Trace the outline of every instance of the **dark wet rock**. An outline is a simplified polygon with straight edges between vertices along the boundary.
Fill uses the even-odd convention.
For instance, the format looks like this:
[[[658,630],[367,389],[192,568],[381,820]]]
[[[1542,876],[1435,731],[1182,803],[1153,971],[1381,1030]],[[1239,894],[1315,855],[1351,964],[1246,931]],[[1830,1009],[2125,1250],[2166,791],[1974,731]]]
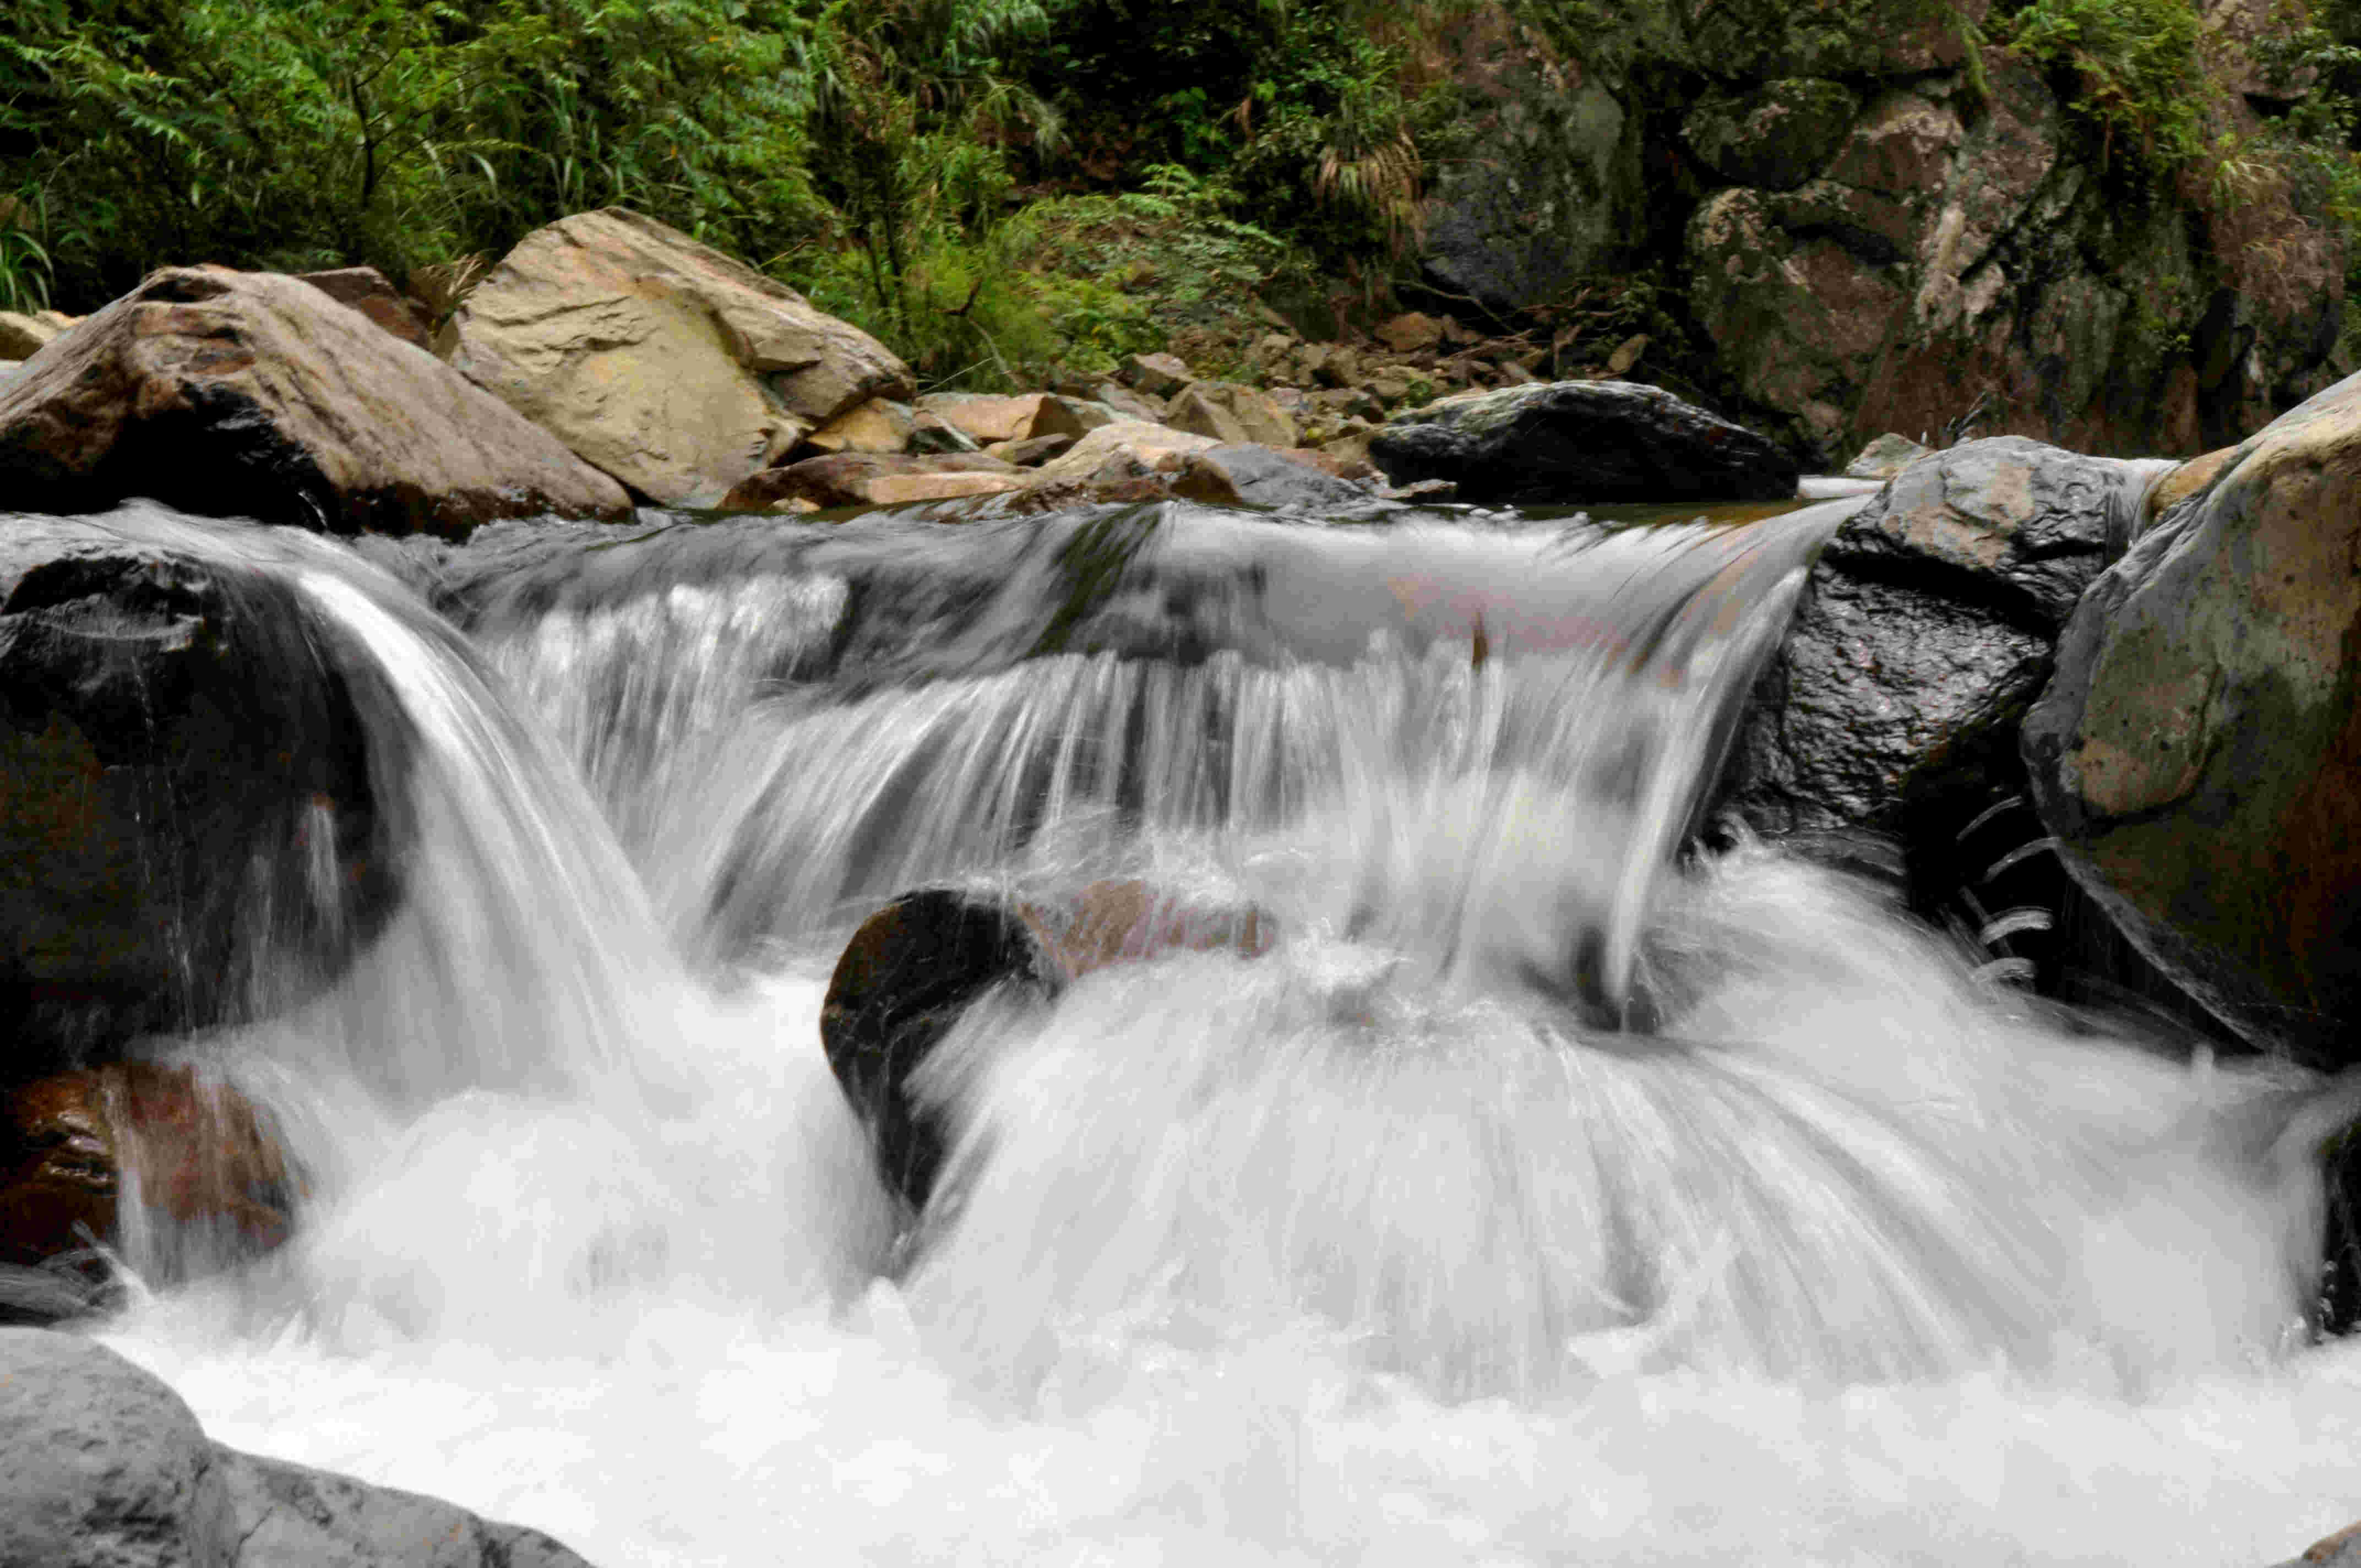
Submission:
[[[66,1253],[36,1266],[0,1264],[0,1326],[49,1326],[113,1310],[122,1303],[124,1293],[109,1262],[94,1249]]]
[[[1776,833],[1881,830],[1918,837],[1921,813],[1935,831],[1956,829],[2016,784],[2015,726],[2048,676],[2057,632],[2115,543],[2127,536],[2148,480],[2171,465],[2087,457],[2014,436],[1969,443],[1912,465],[1838,530],[1823,551],[1788,637],[1761,680],[1738,743],[1730,801],[1757,829]]]
[[[260,1253],[285,1240],[295,1187],[286,1160],[251,1104],[234,1091],[187,1068],[130,1062],[55,1075],[0,1093],[0,1264],[37,1266],[77,1254],[92,1244],[119,1245],[119,1201],[134,1186],[153,1214],[205,1233],[207,1261]]]
[[[1704,163],[1728,183],[1775,191],[1791,190],[1813,177],[1828,162],[1850,128],[1861,105],[1859,95],[1842,83],[1820,78],[1788,78],[1771,81],[1744,93],[1710,92],[1689,114],[1683,125],[1684,137]]]
[[[269,999],[258,987],[275,978],[331,973],[368,933],[390,899],[366,745],[352,694],[287,587],[79,521],[22,518],[0,526],[0,1082],[100,1059],[131,1036],[214,1024]],[[287,962],[265,976],[255,959],[266,949]]]
[[[320,531],[461,533],[490,519],[544,514],[621,519],[631,511],[622,488],[424,351],[401,342],[317,289],[291,277],[197,268],[164,269],[61,335],[0,388],[0,490],[11,509],[61,513],[98,511],[131,498],[151,498],[199,515],[228,514]]]
[[[1241,444],[1218,445],[1188,455],[1170,488],[1175,496],[1209,504],[1251,506],[1314,513],[1325,509],[1367,505],[1372,492],[1326,469],[1321,455]]]
[[[1232,950],[1251,958],[1268,949],[1272,938],[1269,922],[1256,910],[1164,897],[1137,880],[1093,883],[1067,899],[1022,901],[960,890],[934,889],[907,894],[864,921],[840,955],[823,1003],[820,1031],[832,1072],[871,1135],[882,1177],[916,1210],[925,1207],[948,1147],[948,1129],[907,1091],[908,1077],[972,1006],[996,991],[1027,1002],[1045,1001],[1083,975],[1111,964],[1143,961],[1172,950]]]
[[[2246,444],[2211,487],[2163,517],[2086,594],[2060,641],[2057,674],[2026,723],[2023,745],[2042,818],[2059,839],[2077,882],[2134,946],[2226,1025],[2245,1037],[2342,1063],[2354,1059],[2352,1029],[2361,1022],[2361,382],[2354,378],[2312,399]]]
[[[0,1562],[51,1568],[586,1568],[579,1557],[539,1531],[486,1521],[453,1505],[277,1461],[245,1455],[212,1443],[185,1403],[165,1384],[114,1352],[65,1332],[0,1328]]]
[[[1462,395],[1396,415],[1370,439],[1369,456],[1397,486],[1436,477],[1455,483],[1461,499],[1479,502],[1576,503],[1620,500],[1793,499],[1798,477],[1796,464],[1763,437],[1652,386],[1604,380],[1557,382]]]

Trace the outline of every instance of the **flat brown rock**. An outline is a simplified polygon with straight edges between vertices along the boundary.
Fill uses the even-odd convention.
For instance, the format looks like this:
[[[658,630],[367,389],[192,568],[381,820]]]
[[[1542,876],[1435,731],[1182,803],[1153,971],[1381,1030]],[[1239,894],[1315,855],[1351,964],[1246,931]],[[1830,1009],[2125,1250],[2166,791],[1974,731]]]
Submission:
[[[664,504],[713,506],[739,481],[774,465],[808,433],[870,398],[906,399],[913,389],[907,367],[867,334],[813,307],[801,294],[653,219],[614,208],[568,217],[528,235],[474,290],[445,332],[453,367],[555,435],[585,459],[644,495]]]
[[[201,515],[238,516],[317,530],[461,534],[487,520],[540,515],[620,520],[631,511],[624,491],[543,432],[423,351],[397,341],[355,311],[295,278],[211,269],[167,269],[64,334],[0,388],[0,482],[16,511],[96,512],[131,498],[148,497]]]
[[[847,452],[821,455],[752,476],[732,488],[719,504],[723,510],[748,510],[822,509],[879,505],[895,505],[1003,493],[1021,488],[1027,484],[1012,465],[984,454],[943,454],[920,456]]]

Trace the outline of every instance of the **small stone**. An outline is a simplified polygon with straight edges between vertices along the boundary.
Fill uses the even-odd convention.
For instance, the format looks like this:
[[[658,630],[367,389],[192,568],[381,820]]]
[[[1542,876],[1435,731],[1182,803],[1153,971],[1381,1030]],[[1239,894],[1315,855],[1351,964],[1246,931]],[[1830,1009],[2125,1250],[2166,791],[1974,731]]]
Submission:
[[[1931,454],[1931,449],[1897,433],[1888,433],[1878,437],[1864,446],[1843,471],[1843,477],[1883,480],[1893,478],[1912,463]]]
[[[1151,396],[1170,398],[1195,381],[1196,377],[1184,361],[1170,354],[1133,355],[1126,360],[1117,377],[1135,389]]]
[[[907,450],[916,428],[915,411],[907,405],[883,399],[871,399],[838,416],[806,437],[803,445],[820,453],[855,452],[875,454],[897,454]]]
[[[1434,349],[1443,343],[1444,328],[1441,323],[1424,313],[1412,312],[1398,315],[1380,324],[1376,330],[1376,336],[1397,355],[1407,355]]]

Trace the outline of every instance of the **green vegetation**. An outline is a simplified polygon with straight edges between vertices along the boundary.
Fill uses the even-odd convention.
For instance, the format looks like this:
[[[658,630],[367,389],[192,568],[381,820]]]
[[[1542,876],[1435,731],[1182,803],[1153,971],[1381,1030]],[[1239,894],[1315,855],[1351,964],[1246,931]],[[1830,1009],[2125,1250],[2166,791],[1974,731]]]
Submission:
[[[1273,276],[1383,270],[1416,231],[1422,92],[1406,63],[1400,8],[1361,0],[1258,0],[1191,7],[1121,0],[21,0],[0,29],[0,305],[91,309],[166,259],[293,269],[366,263],[445,296],[533,226],[588,206],[627,204],[756,262],[893,342],[929,378],[1006,383],[1159,343],[1190,316],[1236,313]]]
[[[2034,63],[2067,93],[2112,181],[2204,213],[2211,244],[2243,286],[2291,298],[2318,282],[2308,224],[2361,234],[2361,0],[2323,0],[2264,29],[2260,64],[2289,91],[2243,103],[2224,85],[2195,0],[2001,0],[1978,28],[1947,0],[16,0],[0,27],[0,307],[91,309],[160,262],[206,260],[290,269],[370,263],[444,305],[525,231],[570,211],[628,204],[757,264],[894,344],[928,380],[1003,386],[1103,368],[1125,352],[1172,344],[1214,370],[1235,364],[1261,330],[1257,299],[1301,318],[1380,305],[1419,246],[1422,199],[1436,170],[1467,156],[1465,34],[1511,16],[1556,46],[1569,72],[1605,80],[1667,137],[1685,102],[1712,83],[1800,74],[1866,82],[1886,40],[1905,26],[1961,33],[1972,80],[2002,55]],[[1635,242],[1629,274],[1532,313],[1543,330],[1676,332],[1680,280],[1664,270],[1678,214]]]

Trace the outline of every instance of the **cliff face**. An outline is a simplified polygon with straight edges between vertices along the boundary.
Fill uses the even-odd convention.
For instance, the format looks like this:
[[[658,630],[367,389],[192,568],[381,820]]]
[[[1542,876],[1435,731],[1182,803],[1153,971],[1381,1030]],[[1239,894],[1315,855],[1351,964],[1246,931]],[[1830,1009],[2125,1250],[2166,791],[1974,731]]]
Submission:
[[[1884,430],[1931,433],[1983,399],[1982,433],[2025,434],[2092,453],[2194,452],[2233,442],[2339,376],[2345,243],[2296,181],[2263,165],[2167,170],[2067,103],[2078,82],[1986,41],[1990,0],[1935,7],[1923,0],[1725,1],[1647,23],[1633,6],[1618,32],[1569,25],[1548,32],[1491,9],[1458,34],[1456,76],[1468,103],[1470,154],[1434,182],[1422,269],[1435,290],[1502,313],[1545,308],[1587,280],[1649,268],[1685,305],[1697,342],[1744,412],[1833,461]],[[2270,30],[2260,0],[2209,0],[2194,53],[2205,76],[2208,129],[2249,136],[2294,87],[2274,81],[2255,45]]]

